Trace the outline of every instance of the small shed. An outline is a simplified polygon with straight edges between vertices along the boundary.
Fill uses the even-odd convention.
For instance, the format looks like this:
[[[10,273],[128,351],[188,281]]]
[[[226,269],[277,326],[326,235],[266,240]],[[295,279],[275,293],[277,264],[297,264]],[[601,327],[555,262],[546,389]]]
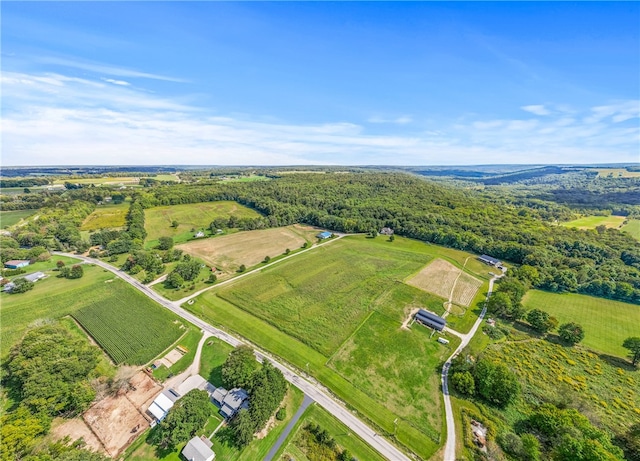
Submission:
[[[17,269],[28,266],[31,262],[28,260],[8,260],[4,265],[5,268],[12,269]]]
[[[24,276],[25,279],[30,282],[35,282],[41,279],[46,277],[46,275],[42,272],[33,272],[35,273],[28,274]]]
[[[319,233],[317,236],[317,238],[322,239],[326,239],[331,237],[332,235],[332,233],[327,231],[326,231]]]
[[[184,447],[181,453],[184,458],[189,461],[211,461],[215,458],[215,454],[211,448],[212,442],[203,437],[193,437]]]
[[[194,238],[201,238],[205,236],[204,232],[202,231],[198,231],[194,236]]]
[[[394,230],[390,228],[386,227],[383,227],[380,232],[380,234],[390,236],[394,234]]]

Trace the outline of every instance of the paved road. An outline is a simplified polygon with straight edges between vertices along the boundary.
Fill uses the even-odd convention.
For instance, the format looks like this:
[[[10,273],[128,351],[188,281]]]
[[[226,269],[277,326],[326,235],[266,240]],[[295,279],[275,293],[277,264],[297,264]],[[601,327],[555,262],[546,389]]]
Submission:
[[[277,440],[263,460],[264,461],[271,461],[292,430],[295,425],[306,409],[313,401],[312,399],[305,395],[302,404]]]
[[[285,378],[344,424],[387,459],[394,461],[410,461],[410,458],[372,429],[348,410],[343,403],[332,397],[317,385],[303,378],[292,369],[276,360],[265,352],[255,348],[258,360],[268,359],[276,368],[281,370]],[[235,347],[244,343],[239,339],[210,325],[184,309],[176,302],[169,301],[128,274],[100,260],[72,254],[58,252],[54,252],[54,254],[75,258],[101,267],[115,274],[166,308],[203,330]]]
[[[446,418],[447,436],[445,447],[443,461],[456,461],[455,450],[456,444],[455,423],[448,387],[448,372],[452,361],[459,353],[468,344],[475,334],[481,323],[486,312],[486,307],[484,307],[480,315],[469,332],[466,334],[461,334],[448,329],[446,330],[462,338],[461,344],[456,349],[443,366],[441,377],[442,387],[444,398]],[[493,277],[490,281],[486,300],[488,300],[492,293],[494,281],[504,275],[504,273]]]

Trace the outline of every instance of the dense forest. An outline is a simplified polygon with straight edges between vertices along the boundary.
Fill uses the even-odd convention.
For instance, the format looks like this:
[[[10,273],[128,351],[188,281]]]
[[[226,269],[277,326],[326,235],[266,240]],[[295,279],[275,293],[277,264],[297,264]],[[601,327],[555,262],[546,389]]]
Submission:
[[[405,173],[363,172],[356,173],[338,172],[273,174],[274,181],[233,182],[214,179],[208,174],[197,182],[166,185],[159,184],[133,190],[131,207],[127,219],[127,230],[113,237],[118,239],[111,247],[122,246],[125,251],[137,249],[145,238],[143,208],[220,200],[235,200],[262,213],[263,217],[250,224],[252,229],[304,223],[343,232],[367,232],[389,226],[399,235],[480,254],[485,253],[528,268],[530,286],[557,292],[576,292],[640,303],[640,245],[630,236],[615,229],[579,230],[554,225],[559,221],[570,219],[574,210],[563,205],[526,194],[510,193],[436,182]],[[109,191],[103,187],[72,190],[48,197],[37,222],[26,225],[13,235],[21,246],[74,247],[85,248],[90,244],[79,237],[78,226]],[[633,187],[623,189],[625,184],[605,178],[589,187],[600,189],[618,187],[623,194],[636,193]],[[587,186],[579,176],[570,176],[566,185]],[[7,248],[6,253],[18,254],[19,248]],[[102,241],[107,248],[111,242]],[[638,178],[627,178],[632,182]]]

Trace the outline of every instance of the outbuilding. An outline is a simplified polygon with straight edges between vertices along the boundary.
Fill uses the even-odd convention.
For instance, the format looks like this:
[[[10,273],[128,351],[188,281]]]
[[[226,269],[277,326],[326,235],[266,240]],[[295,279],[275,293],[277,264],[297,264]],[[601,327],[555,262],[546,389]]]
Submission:
[[[184,458],[188,461],[211,461],[215,458],[215,454],[211,448],[212,442],[204,437],[193,437],[184,447],[181,453]]]
[[[35,273],[28,274],[24,276],[25,279],[30,282],[35,282],[41,279],[46,277],[46,275],[42,272],[33,272]]]
[[[423,309],[421,309],[416,313],[415,318],[416,322],[423,324],[423,325],[434,329],[438,331],[442,331],[446,325],[446,321],[445,319]]]
[[[17,269],[28,266],[31,262],[28,260],[8,260],[4,265],[5,268],[12,269]]]
[[[478,259],[486,264],[496,267],[501,266],[502,262],[499,260],[490,256],[482,254]]]
[[[327,231],[326,231],[319,233],[317,236],[317,238],[322,239],[326,239],[331,237],[332,235],[332,233]]]

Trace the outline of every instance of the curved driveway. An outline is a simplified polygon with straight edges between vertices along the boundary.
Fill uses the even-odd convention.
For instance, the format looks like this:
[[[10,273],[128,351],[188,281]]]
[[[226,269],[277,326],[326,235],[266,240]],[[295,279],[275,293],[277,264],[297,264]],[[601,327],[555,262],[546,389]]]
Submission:
[[[411,461],[406,455],[395,446],[378,434],[346,408],[343,403],[332,397],[318,386],[305,379],[288,366],[281,363],[263,351],[255,350],[258,360],[269,360],[276,368],[280,369],[287,380],[302,391],[344,424],[387,459],[394,461]],[[113,273],[127,282],[152,299],[194,325],[233,346],[244,344],[241,340],[223,331],[212,326],[180,307],[181,300],[176,302],[169,301],[128,274],[100,260],[67,253],[54,252],[54,254],[62,255],[82,260],[88,263],[97,265]]]

